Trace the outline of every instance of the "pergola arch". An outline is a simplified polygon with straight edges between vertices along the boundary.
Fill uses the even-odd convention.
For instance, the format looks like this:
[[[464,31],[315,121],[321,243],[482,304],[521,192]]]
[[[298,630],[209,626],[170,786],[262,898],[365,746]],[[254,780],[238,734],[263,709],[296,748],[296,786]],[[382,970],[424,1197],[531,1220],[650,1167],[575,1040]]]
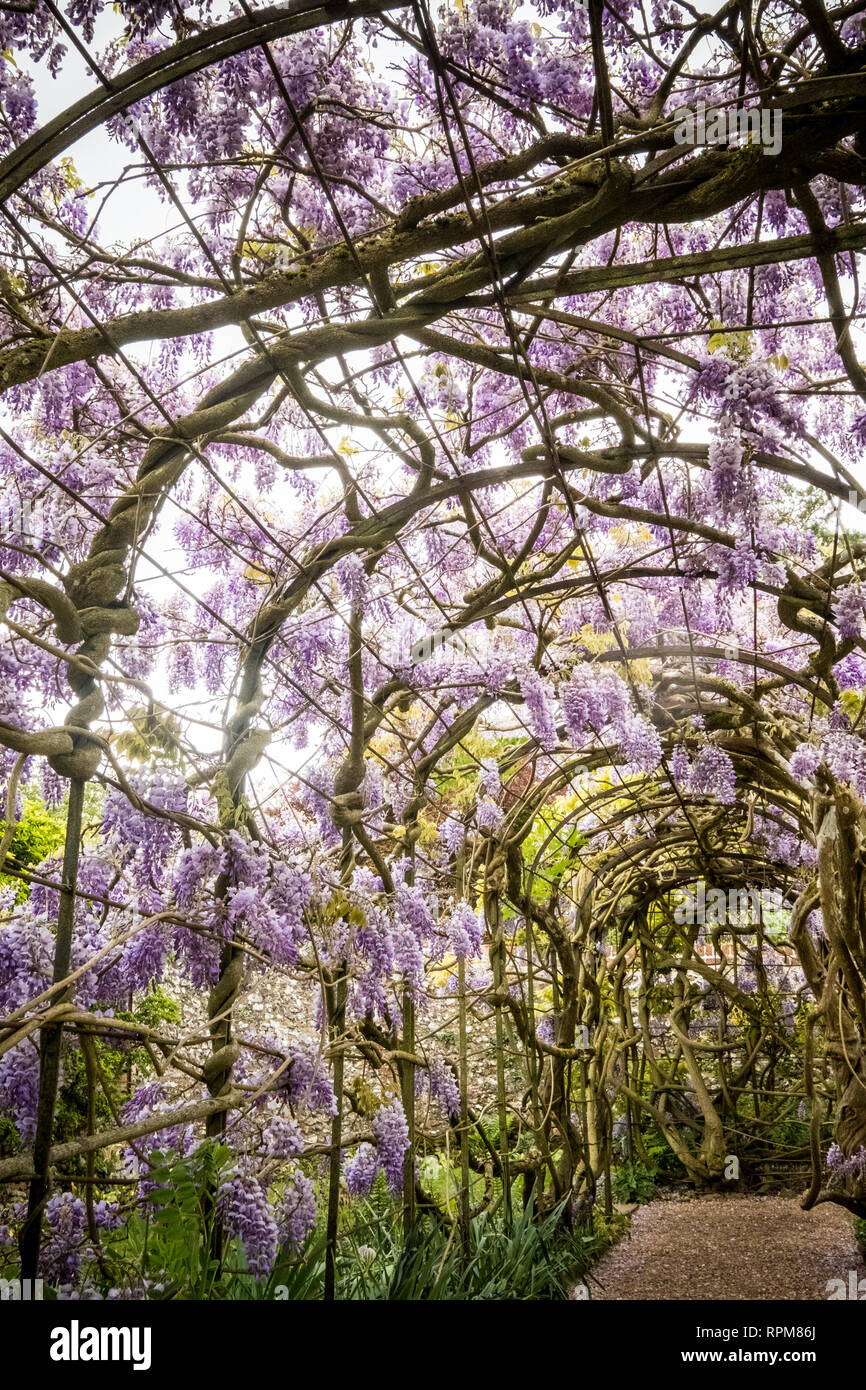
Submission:
[[[21,1260],[33,1275],[58,1146],[52,1142],[61,1051],[124,1030],[73,997],[90,972],[74,951],[99,916],[98,960],[132,969],[125,914],[147,900],[149,943],[182,959],[206,1000],[206,1042],[128,1028],[199,1089],[193,1118],[218,1142],[259,1095],[281,1098],[301,1055],[248,1038],[238,1020],[243,993],[257,970],[313,985],[322,1003],[321,1051],[334,1091],[329,1131],[328,1276],[332,1280],[344,1148],[370,1140],[344,1067],[367,1068],[406,1120],[403,1199],[409,1227],[417,1216],[414,1151],[452,1137],[469,1172],[469,1128],[477,1126],[506,1208],[516,1173],[540,1208],[580,1212],[610,1176],[614,1116],[650,1116],[694,1181],[721,1182],[728,1120],[750,1090],[749,1139],[760,1150],[762,1082],[792,1054],[766,932],[722,955],[714,967],[696,952],[700,923],[671,922],[671,892],[695,885],[782,893],[785,958],[797,951],[804,1101],[811,1103],[812,1203],[837,1199],[864,1216],[863,1189],[819,1193],[824,1102],[846,1161],[866,1146],[866,778],[861,727],[866,698],[866,543],[841,510],[864,501],[857,466],[865,435],[856,256],[866,243],[862,6],[780,5],[771,43],[763,7],[730,3],[673,31],[664,16],[590,0],[584,32],[570,29],[572,7],[539,6],[550,26],[520,33],[546,88],[508,60],[509,13],[467,2],[458,18],[433,19],[424,0],[291,6],[194,20],[179,5],[118,6],[117,70],[105,71],[82,22],[44,2],[0,18],[33,64],[62,38],[94,72],[94,91],[5,149],[0,367],[8,487],[74,526],[38,539],[15,530],[0,567],[0,615],[11,649],[0,731],[8,793],[0,864],[9,854],[18,790],[33,768],[69,795],[65,858],[11,866],[30,898],[11,907],[9,931],[54,948],[49,974],[14,978],[0,1044],[10,1054],[38,1032],[44,1046],[31,1148],[0,1159],[0,1178],[31,1181]],[[469,1114],[465,1046],[458,1072],[461,1111],[428,1134],[417,1119],[415,1089],[439,1046],[421,1018],[450,943],[459,1022],[494,1032],[496,1141]],[[783,147],[679,145],[673,103],[702,100],[709,83],[716,104],[766,103],[785,118]],[[170,237],[107,245],[89,199],[123,197],[141,181],[177,222]],[[61,156],[120,113],[132,163],[91,191]],[[87,788],[98,788],[112,834],[82,848]],[[669,1050],[655,1049],[650,1002],[668,990]],[[717,1037],[689,1033],[708,994],[718,1001]],[[110,1129],[105,1148],[167,1127],[146,1120]],[[466,985],[475,929],[491,979]],[[685,1136],[665,1103],[694,1093]],[[123,836],[157,854],[145,877]],[[251,1058],[277,1059],[257,1092]],[[626,56],[642,25],[640,80]],[[238,335],[218,359],[209,333]],[[63,1157],[97,1151],[92,1133]]]

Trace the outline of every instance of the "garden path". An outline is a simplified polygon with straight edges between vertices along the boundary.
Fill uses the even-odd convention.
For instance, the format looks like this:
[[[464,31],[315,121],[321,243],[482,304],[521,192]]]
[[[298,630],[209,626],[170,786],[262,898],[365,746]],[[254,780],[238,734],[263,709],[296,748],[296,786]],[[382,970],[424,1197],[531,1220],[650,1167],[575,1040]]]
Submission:
[[[858,1294],[866,1300],[866,1269],[854,1238],[852,1217],[840,1207],[826,1204],[805,1213],[795,1197],[732,1194],[657,1200],[639,1208],[632,1218],[631,1233],[605,1254],[588,1276],[592,1300],[827,1300],[835,1289],[830,1280],[843,1280],[847,1292],[851,1270],[862,1283]]]

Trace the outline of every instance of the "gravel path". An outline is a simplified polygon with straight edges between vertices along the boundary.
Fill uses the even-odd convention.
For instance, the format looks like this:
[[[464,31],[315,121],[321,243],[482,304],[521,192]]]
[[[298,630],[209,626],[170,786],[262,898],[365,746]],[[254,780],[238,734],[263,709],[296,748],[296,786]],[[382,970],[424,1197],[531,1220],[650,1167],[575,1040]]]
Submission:
[[[631,1234],[606,1253],[592,1271],[589,1282],[592,1300],[826,1300],[828,1279],[848,1279],[848,1270],[856,1270],[858,1279],[866,1274],[852,1231],[852,1217],[842,1209],[828,1204],[803,1213],[796,1197],[721,1195],[696,1198],[658,1200],[639,1208],[632,1219]]]

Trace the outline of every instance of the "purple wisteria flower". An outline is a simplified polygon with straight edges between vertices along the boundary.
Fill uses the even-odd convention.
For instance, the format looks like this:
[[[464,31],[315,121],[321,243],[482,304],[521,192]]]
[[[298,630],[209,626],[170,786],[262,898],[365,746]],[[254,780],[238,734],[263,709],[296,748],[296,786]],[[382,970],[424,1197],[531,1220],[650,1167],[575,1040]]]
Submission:
[[[407,1120],[401,1103],[397,1100],[379,1108],[373,1118],[372,1127],[376,1143],[377,1155],[391,1192],[397,1193],[402,1189],[404,1156],[409,1146],[409,1133]]]
[[[839,1145],[834,1141],[828,1150],[826,1162],[831,1175],[831,1183],[840,1184],[848,1180],[859,1181],[866,1178],[866,1147],[862,1146],[852,1154],[846,1155]]]
[[[297,1170],[287,1183],[283,1194],[277,1205],[275,1216],[280,1245],[293,1251],[299,1249],[316,1225],[317,1213],[314,1183],[309,1177]]]
[[[352,1196],[364,1196],[370,1191],[381,1168],[380,1158],[376,1147],[368,1143],[361,1143],[354,1155],[346,1160],[343,1171],[348,1190]]]
[[[483,931],[479,916],[465,900],[459,900],[452,908],[444,920],[444,925],[451,951],[459,960],[478,956],[482,946]]]
[[[40,1253],[40,1270],[44,1278],[51,1284],[63,1284],[74,1280],[79,1270],[86,1242],[86,1209],[83,1201],[69,1192],[57,1193],[49,1199],[45,1211],[47,1234]]]
[[[237,1173],[221,1184],[217,1193],[217,1210],[227,1232],[240,1239],[244,1249],[248,1269],[256,1277],[265,1278],[272,1269],[276,1253],[278,1235],[277,1226],[268,1203],[267,1195],[259,1181],[253,1177]]]

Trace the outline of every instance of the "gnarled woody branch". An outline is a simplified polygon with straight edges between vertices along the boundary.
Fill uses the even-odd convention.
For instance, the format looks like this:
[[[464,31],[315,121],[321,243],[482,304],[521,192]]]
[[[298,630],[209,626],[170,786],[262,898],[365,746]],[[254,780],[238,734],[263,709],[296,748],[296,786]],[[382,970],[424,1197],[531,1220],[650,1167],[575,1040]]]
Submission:
[[[235,1088],[221,1095],[166,1111],[160,1111],[132,1124],[114,1127],[99,1134],[88,1135],[76,1140],[53,1145],[50,1150],[49,1159],[51,1165],[138,1139],[170,1126],[189,1123],[235,1108],[243,1102],[247,1092]],[[34,1174],[32,1157],[24,1153],[18,1156],[0,1160],[0,1182],[17,1181],[32,1178]]]

